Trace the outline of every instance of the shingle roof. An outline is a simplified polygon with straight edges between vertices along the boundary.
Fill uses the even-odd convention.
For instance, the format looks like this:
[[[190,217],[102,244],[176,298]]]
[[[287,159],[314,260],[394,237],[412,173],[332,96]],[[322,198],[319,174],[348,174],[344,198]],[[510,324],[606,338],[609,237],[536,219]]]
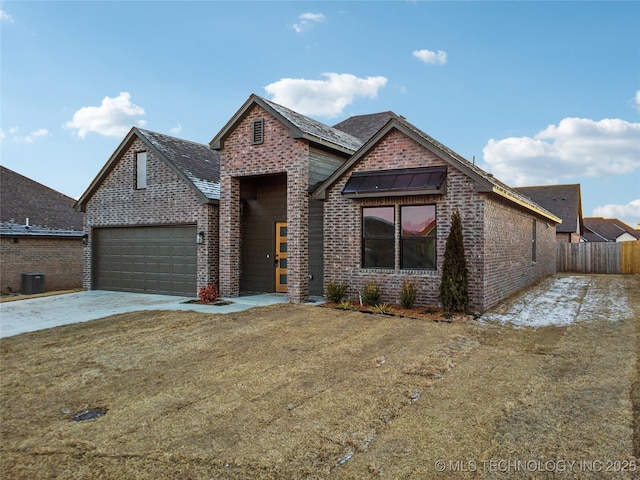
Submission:
[[[52,189],[0,165],[0,233],[8,235],[57,235],[74,236],[82,233],[83,225],[83,214],[73,209],[74,199]],[[29,228],[25,228],[27,221],[28,217]]]
[[[220,165],[219,152],[210,149],[208,145],[193,142],[151,131],[138,128],[137,130],[160,152],[176,167],[208,198],[214,200],[220,200]]]
[[[365,143],[360,139],[353,136],[341,130],[336,129],[257,95],[253,93],[236,113],[209,143],[212,149],[218,150],[222,148],[225,139],[239,121],[246,115],[253,105],[257,104],[275,117],[290,129],[292,138],[300,138],[346,154],[352,154]]]
[[[584,238],[592,242],[614,241],[626,232],[640,241],[640,232],[634,229],[628,225],[616,218],[590,217],[586,217],[584,220],[584,228],[585,226]]]
[[[569,184],[565,185],[556,185],[538,186],[520,187],[515,189],[538,204],[556,215],[562,219],[562,224],[557,225],[557,232],[564,233],[580,233],[582,230],[582,216],[580,184]]]
[[[356,151],[365,142],[360,139],[344,131],[329,126],[325,124],[261,97],[258,97],[263,101],[270,106],[277,112],[302,131],[310,136]]]
[[[343,131],[366,142],[376,133],[392,118],[403,118],[391,111],[377,113],[353,116],[333,126],[333,128]]]
[[[162,159],[195,190],[203,203],[220,201],[220,169],[219,152],[210,149],[208,145],[202,144],[139,128],[133,127],[87,189],[76,203],[75,208],[84,210],[86,204],[106,176],[112,169],[136,138],[140,139]]]
[[[531,200],[495,178],[491,175],[419,129],[402,117],[391,117],[382,128],[367,141],[359,151],[340,167],[313,193],[313,197],[317,199],[323,198],[327,188],[331,185],[366,154],[379,140],[391,130],[395,128],[412,137],[426,148],[431,150],[448,162],[474,179],[478,185],[479,191],[495,193],[511,202],[518,204],[541,215],[558,224],[561,219]]]

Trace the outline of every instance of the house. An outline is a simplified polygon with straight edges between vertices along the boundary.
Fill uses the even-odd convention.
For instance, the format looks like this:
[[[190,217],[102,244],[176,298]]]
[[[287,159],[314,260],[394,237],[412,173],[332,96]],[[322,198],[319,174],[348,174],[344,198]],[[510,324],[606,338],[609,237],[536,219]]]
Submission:
[[[558,243],[579,243],[583,232],[583,220],[581,200],[580,184],[568,184],[566,185],[553,185],[521,187],[515,189],[539,205],[561,218],[563,222],[556,226],[556,238]]]
[[[83,215],[73,209],[75,200],[65,195],[5,167],[0,165],[0,235],[2,274],[1,288],[3,294],[23,290],[23,274],[45,274],[36,289],[48,291],[82,288]],[[33,289],[31,293],[40,293]]]
[[[453,212],[458,208],[462,217],[469,268],[471,307],[481,311],[543,276],[555,273],[555,226],[561,219],[450,150],[393,112],[356,116],[331,127],[256,95],[251,95],[206,147],[134,127],[76,205],[85,213],[85,228],[89,239],[85,252],[85,287],[193,295],[207,283],[217,283],[223,296],[231,297],[250,292],[286,292],[291,302],[304,302],[311,296],[321,296],[328,281],[346,282],[353,298],[368,279],[381,284],[384,302],[396,302],[403,280],[414,279],[419,285],[418,303],[436,305],[443,254]],[[159,229],[179,229],[179,235],[161,237]],[[182,245],[175,253],[174,244]]]
[[[84,253],[84,288],[133,292],[194,296],[199,286],[218,283],[219,154],[204,145],[133,127],[129,132],[76,204],[76,208],[84,213],[84,227],[87,237]]]
[[[640,240],[640,231],[634,229],[623,222],[615,218],[589,217],[584,219],[584,229],[583,240],[589,242],[620,242]]]

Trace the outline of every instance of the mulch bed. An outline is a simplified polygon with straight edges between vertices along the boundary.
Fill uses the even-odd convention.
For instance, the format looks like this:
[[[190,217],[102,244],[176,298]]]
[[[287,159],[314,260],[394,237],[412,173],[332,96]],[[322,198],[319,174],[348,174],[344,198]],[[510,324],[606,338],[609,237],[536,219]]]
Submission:
[[[470,313],[450,312],[446,312],[442,309],[422,306],[416,306],[410,309],[406,309],[398,305],[387,305],[386,311],[383,313],[376,311],[374,307],[357,304],[351,304],[349,308],[345,308],[340,304],[328,302],[320,305],[325,308],[331,308],[339,310],[347,310],[358,311],[365,313],[417,319],[432,322],[444,322],[448,323],[464,321],[471,321],[479,317],[477,315]]]

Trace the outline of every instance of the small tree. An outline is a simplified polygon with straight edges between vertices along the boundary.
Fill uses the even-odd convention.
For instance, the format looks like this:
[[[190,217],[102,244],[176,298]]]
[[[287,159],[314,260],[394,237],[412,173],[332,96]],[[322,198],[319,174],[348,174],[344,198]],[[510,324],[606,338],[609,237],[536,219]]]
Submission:
[[[457,208],[452,217],[452,223],[449,235],[446,240],[441,282],[439,289],[439,298],[445,310],[463,312],[467,310],[469,301],[468,296],[468,271],[465,257],[461,218]]]

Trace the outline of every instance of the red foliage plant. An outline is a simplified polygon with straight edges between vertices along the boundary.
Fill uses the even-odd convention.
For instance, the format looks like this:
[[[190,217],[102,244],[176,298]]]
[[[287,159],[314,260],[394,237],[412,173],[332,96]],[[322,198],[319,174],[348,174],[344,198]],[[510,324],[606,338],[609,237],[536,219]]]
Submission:
[[[208,304],[212,303],[219,298],[219,292],[217,286],[211,284],[200,288],[198,295],[201,303]]]

